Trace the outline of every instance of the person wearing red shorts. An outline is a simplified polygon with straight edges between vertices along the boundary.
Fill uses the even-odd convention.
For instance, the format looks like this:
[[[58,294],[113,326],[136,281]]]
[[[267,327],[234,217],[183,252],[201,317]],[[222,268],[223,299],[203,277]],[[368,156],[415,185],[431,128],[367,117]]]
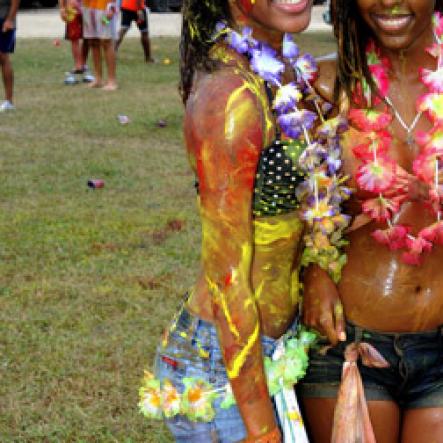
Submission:
[[[121,24],[118,39],[115,45],[115,50],[117,51],[124,37],[128,31],[133,21],[135,21],[140,32],[141,42],[143,49],[146,63],[151,63],[155,61],[151,56],[151,51],[149,35],[148,16],[146,6],[144,0],[122,0],[121,5]]]
[[[78,0],[59,0],[60,14],[62,20],[66,22],[65,39],[71,42],[71,47],[74,64],[73,70],[67,72],[64,82],[69,85],[78,83],[76,75],[82,75],[82,80],[87,83],[94,81],[94,76],[90,73],[86,63],[89,50],[89,47],[87,41],[83,39],[83,30],[81,6]]]

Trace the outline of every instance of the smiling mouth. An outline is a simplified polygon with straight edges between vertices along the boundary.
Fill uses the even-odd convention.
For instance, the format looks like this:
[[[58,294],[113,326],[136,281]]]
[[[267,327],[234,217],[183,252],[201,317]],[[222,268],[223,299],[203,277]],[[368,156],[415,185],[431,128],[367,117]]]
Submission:
[[[374,14],[372,17],[380,29],[388,33],[397,33],[403,31],[409,25],[413,18],[412,14],[407,14],[399,15],[401,14],[389,15]]]
[[[272,3],[281,9],[289,13],[299,13],[304,11],[309,6],[310,0],[272,0]]]

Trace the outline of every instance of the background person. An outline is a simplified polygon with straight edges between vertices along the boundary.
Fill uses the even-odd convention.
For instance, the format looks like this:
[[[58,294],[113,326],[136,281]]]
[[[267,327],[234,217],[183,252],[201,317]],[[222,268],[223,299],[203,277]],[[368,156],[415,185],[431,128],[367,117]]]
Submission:
[[[221,408],[222,398],[214,400],[215,416],[207,421],[195,421],[182,415],[165,420],[177,441],[202,442],[281,442],[281,435],[268,389],[263,360],[273,352],[277,339],[290,330],[298,310],[298,250],[303,231],[303,224],[299,218],[295,190],[300,178],[299,170],[281,140],[282,135],[273,115],[271,95],[275,92],[251,67],[249,59],[220,38],[215,44],[213,38],[217,23],[222,20],[240,33],[247,26],[251,28],[253,38],[271,47],[281,55],[284,32],[300,32],[309,25],[312,1],[283,4],[266,0],[184,0],[181,48],[181,90],[185,106],[184,132],[189,159],[198,181],[199,203],[203,234],[202,243],[202,267],[187,300],[158,348],[155,376],[166,383],[168,379],[182,393],[189,379],[203,380],[217,390],[231,386],[237,404],[225,409]],[[286,80],[294,80],[294,71],[288,70]]]
[[[92,52],[95,80],[90,83],[90,87],[96,88],[101,87],[105,90],[112,91],[117,89],[116,72],[116,60],[114,46],[114,42],[116,38],[116,20],[117,8],[115,3],[107,0],[83,0],[83,33],[84,37],[87,41]],[[107,79],[105,84],[103,84],[102,52],[107,70]]]
[[[149,34],[149,24],[147,8],[146,8],[144,0],[122,0],[120,8],[121,14],[121,22],[118,39],[115,44],[115,50],[117,51],[124,37],[129,30],[132,22],[135,21],[140,33],[140,39],[143,50],[146,63],[152,63],[154,60],[151,55],[151,48]]]
[[[17,12],[19,5],[19,0],[0,0],[0,62],[2,69],[2,78],[5,91],[5,99],[0,106],[0,112],[5,112],[15,109],[13,102],[13,95],[14,77],[12,65],[10,58],[10,54],[14,52],[15,44],[15,29],[16,25],[15,21]]]
[[[78,83],[77,75],[81,75],[84,82],[89,83],[95,80],[89,71],[87,64],[87,60],[89,49],[88,41],[83,39],[83,22],[80,2],[77,0],[59,0],[60,15],[62,20],[66,22],[65,39],[71,43],[71,50],[74,63],[74,67],[66,75],[64,82],[66,84],[74,84]]]

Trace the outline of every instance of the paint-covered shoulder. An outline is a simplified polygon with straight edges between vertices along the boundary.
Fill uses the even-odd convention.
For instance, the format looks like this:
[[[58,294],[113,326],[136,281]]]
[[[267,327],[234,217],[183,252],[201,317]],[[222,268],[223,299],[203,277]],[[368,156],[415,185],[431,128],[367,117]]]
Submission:
[[[194,145],[196,141],[205,140],[214,146],[229,147],[234,148],[237,142],[243,140],[253,144],[260,148],[263,140],[264,102],[262,98],[262,86],[251,76],[249,77],[234,67],[225,67],[214,72],[199,76],[187,104],[185,114],[185,136],[187,141],[191,140]]]
[[[185,116],[185,140],[191,164],[198,177],[202,200],[209,191],[212,196],[222,192],[226,195],[234,194],[250,207],[248,200],[252,191],[256,168],[263,145],[263,112],[254,86],[248,80],[247,76],[241,75],[234,69],[222,69],[217,72],[205,75],[199,79],[187,104]],[[248,198],[243,193],[249,194]]]
[[[255,82],[253,78],[249,78],[239,70],[233,67],[225,67],[212,73],[208,73],[200,76],[194,88],[187,105],[186,111],[198,125],[208,123],[210,127],[205,127],[205,130],[210,129],[214,122],[202,117],[207,116],[217,116],[219,121],[222,122],[228,118],[231,122],[233,117],[243,117],[238,112],[232,113],[241,109],[248,108],[249,116],[249,121],[261,114],[260,98],[259,97],[262,93],[260,85]]]

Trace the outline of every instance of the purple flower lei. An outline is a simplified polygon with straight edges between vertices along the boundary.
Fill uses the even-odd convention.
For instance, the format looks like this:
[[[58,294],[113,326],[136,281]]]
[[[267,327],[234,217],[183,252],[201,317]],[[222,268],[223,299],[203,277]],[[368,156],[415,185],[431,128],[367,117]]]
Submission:
[[[347,120],[340,116],[327,120],[323,116],[332,108],[328,103],[324,104],[311,85],[317,74],[317,67],[314,57],[309,54],[300,55],[300,50],[290,34],[284,34],[281,57],[270,46],[253,38],[251,28],[245,26],[239,34],[224,23],[218,23],[216,30],[216,37],[224,36],[226,43],[237,52],[250,60],[250,68],[267,83],[278,88],[272,105],[276,115],[276,120],[282,131],[289,139],[304,139],[306,147],[299,160],[299,168],[304,172],[306,179],[297,189],[297,196],[301,203],[301,218],[306,221],[309,228],[304,238],[305,248],[302,259],[302,264],[316,263],[327,270],[336,283],[340,278],[341,270],[346,261],[346,256],[340,250],[347,243],[343,239],[343,233],[349,223],[349,217],[341,213],[341,205],[352,193],[344,184],[348,178],[340,175],[341,159],[340,134],[347,129]],[[282,60],[294,70],[295,81],[282,85],[282,76],[285,71],[285,64]],[[300,101],[308,101],[308,96],[317,112],[299,107]],[[321,123],[313,130],[317,120]],[[310,130],[314,132],[312,136]]]

